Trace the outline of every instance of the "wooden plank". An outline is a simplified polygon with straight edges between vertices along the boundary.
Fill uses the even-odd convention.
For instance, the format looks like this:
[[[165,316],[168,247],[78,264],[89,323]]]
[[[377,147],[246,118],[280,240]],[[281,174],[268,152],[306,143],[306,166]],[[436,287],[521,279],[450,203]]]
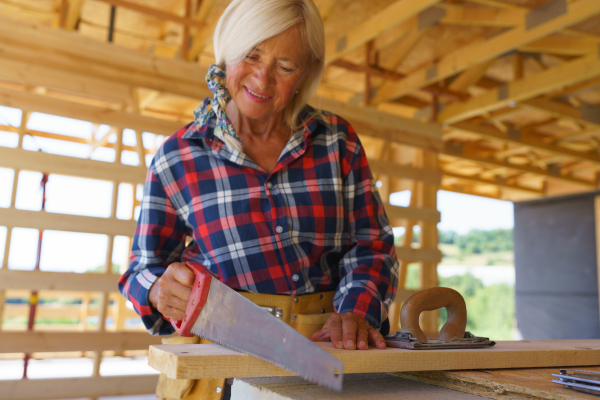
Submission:
[[[11,82],[27,86],[42,86],[47,88],[56,89],[81,95],[95,97],[115,101],[122,103],[126,103],[129,95],[129,86],[125,84],[111,81],[111,80],[89,76],[85,74],[46,66],[33,61],[24,61],[7,58],[0,51],[0,61],[3,65],[0,69],[0,79]]]
[[[141,167],[124,165],[118,165],[106,162],[51,154],[4,147],[0,147],[0,167],[62,175],[101,180],[112,181],[118,179],[124,182],[135,184],[144,184],[147,171],[145,165]]]
[[[470,395],[447,389],[387,374],[358,374],[344,377],[342,392],[336,392],[296,377],[249,378],[235,379],[232,386],[232,399],[257,400],[305,400],[309,399],[330,400],[363,400],[367,399],[386,400],[408,399],[417,400],[481,400],[479,396]]]
[[[419,248],[417,249],[403,246],[401,247],[396,247],[396,254],[398,259],[407,262],[419,262],[434,263],[436,264],[442,261],[442,255],[441,251],[437,249],[427,248]]]
[[[0,88],[0,105],[11,107],[33,112],[38,112],[118,127],[154,133],[160,135],[170,136],[182,127],[181,123],[144,116],[129,112],[98,107],[26,92],[7,88]]]
[[[328,41],[326,45],[325,63],[329,64],[338,59],[350,51],[376,38],[379,34],[392,27],[406,21],[440,1],[441,0],[398,0],[357,26],[353,26],[349,31],[339,34],[334,38]]]
[[[32,62],[93,77],[106,79],[128,85],[132,85],[193,98],[201,99],[210,94],[205,81],[206,68],[193,63],[170,59],[106,43],[71,32],[54,29],[37,24],[0,17],[0,47],[3,51],[2,57]]]
[[[44,379],[9,380],[0,382],[0,393],[12,400],[41,400],[109,396],[118,396],[155,393],[158,375],[138,375],[133,376],[98,377],[88,378]]]
[[[21,289],[32,290],[46,290],[103,292],[118,292],[118,282],[119,276],[110,274],[53,272],[35,271],[25,271],[5,269],[0,269],[0,289],[7,290]]]
[[[344,363],[344,374],[380,372],[429,371],[477,369],[532,368],[556,366],[566,367],[571,366],[598,365],[600,361],[600,340],[550,340],[546,341],[498,341],[495,347],[483,349],[436,350],[419,351],[390,348],[383,350],[372,348],[366,350],[342,350],[334,349],[331,343],[317,343],[326,351]],[[191,379],[232,377],[293,376],[293,373],[242,353],[217,345],[152,345],[149,351],[148,365],[174,379]]]
[[[550,91],[560,89],[565,86],[580,82],[600,76],[600,54],[594,54],[589,56],[548,69],[537,74],[523,79],[517,80],[499,88],[492,89],[481,95],[473,98],[463,103],[454,103],[445,108],[438,116],[438,121],[446,123],[453,123],[504,107],[512,103],[527,100]]]
[[[373,159],[369,160],[369,165],[373,173],[386,175],[392,177],[412,180],[435,184],[440,184],[442,175],[440,170],[430,169],[416,168],[409,165],[406,165]]]
[[[436,371],[395,373],[395,375],[421,382],[489,398],[500,399],[506,398],[524,400],[538,399],[559,400],[592,399],[591,395],[578,392],[560,385],[552,383],[551,380],[558,379],[551,376],[552,373],[559,373],[559,368],[542,368],[538,369],[526,369],[467,371]],[[600,372],[600,367],[584,367],[585,370]]]
[[[456,25],[475,26],[501,27],[506,28],[513,27],[524,24],[524,18],[526,14],[526,9],[513,9],[509,10],[465,7],[455,6],[445,4],[441,5],[446,11],[445,15],[439,22],[442,24]]]
[[[81,305],[75,304],[58,305],[52,304],[39,304],[36,308],[36,318],[69,318],[80,319],[80,323],[84,325],[86,316],[98,316],[98,311],[96,307],[89,307],[89,296],[84,297]],[[4,317],[27,317],[29,312],[28,304],[15,304],[9,303],[4,305]],[[124,317],[129,318],[137,318],[138,316],[133,310],[126,308],[124,310]],[[85,310],[85,316],[84,314],[83,310]]]
[[[600,3],[596,0],[582,0],[577,2],[569,3],[567,13],[528,30],[523,24],[506,32],[487,39],[483,38],[465,46],[442,57],[436,64],[424,66],[414,71],[402,80],[395,82],[390,82],[381,87],[374,100],[374,104],[395,99],[407,94],[423,86],[435,83],[465,70],[475,65],[498,57],[521,46],[564,28],[582,21],[600,12]],[[434,66],[435,74],[427,72],[432,70]]]
[[[104,218],[45,212],[40,211],[13,210],[0,208],[0,223],[9,226],[45,230],[51,230],[75,232],[103,234],[110,235],[131,236],[135,231],[137,222],[133,220],[122,220],[114,218]]]
[[[394,206],[384,201],[383,204],[388,218],[393,219],[406,219],[416,221],[423,221],[436,224],[441,221],[441,216],[440,212],[432,208],[410,207]]]
[[[45,352],[90,351],[105,351],[146,350],[149,346],[161,343],[161,337],[153,336],[145,332],[43,332],[34,331],[30,332],[0,332],[0,353],[22,353]]]

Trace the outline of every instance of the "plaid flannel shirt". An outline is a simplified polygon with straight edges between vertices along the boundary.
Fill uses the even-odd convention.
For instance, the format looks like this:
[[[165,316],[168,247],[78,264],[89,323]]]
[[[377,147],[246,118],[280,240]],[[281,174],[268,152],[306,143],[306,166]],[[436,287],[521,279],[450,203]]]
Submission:
[[[214,133],[215,118],[199,129],[191,124],[181,129],[163,143],[149,167],[140,214],[130,257],[130,266],[119,282],[119,289],[132,303],[149,332],[153,334],[170,334],[174,329],[148,301],[149,288],[171,263],[195,260],[220,275],[224,283],[233,288],[258,293],[298,295],[335,290],[334,305],[337,312],[352,312],[364,318],[377,329],[387,317],[386,309],[396,293],[398,269],[392,230],[370,172],[365,154],[355,131],[345,120],[328,112],[316,113],[308,105],[304,111],[306,117],[304,126],[293,134],[271,174],[267,173],[243,153],[230,151]],[[185,247],[186,236],[193,240]]]

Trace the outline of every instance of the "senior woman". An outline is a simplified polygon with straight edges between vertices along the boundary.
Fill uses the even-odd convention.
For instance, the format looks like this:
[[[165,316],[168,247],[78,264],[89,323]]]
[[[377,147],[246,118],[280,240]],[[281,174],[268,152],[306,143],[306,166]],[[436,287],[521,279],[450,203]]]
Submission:
[[[385,333],[386,309],[396,292],[397,268],[392,231],[370,173],[364,151],[354,130],[345,120],[333,114],[316,110],[307,105],[319,85],[324,69],[324,31],[318,11],[311,0],[233,0],[220,19],[214,34],[215,63],[205,77],[215,98],[207,98],[195,111],[195,120],[171,136],[157,152],[149,169],[129,268],[120,281],[120,290],[132,302],[151,334],[169,334],[174,330],[164,317],[181,321],[194,277],[183,262],[193,260],[216,272],[225,284],[241,292],[277,295],[280,299],[298,302],[306,298],[330,302],[329,306],[313,312],[335,311],[313,336],[313,340],[331,340],[336,348],[367,349],[369,341],[380,348],[386,347],[379,329]],[[186,236],[192,239],[186,247]]]

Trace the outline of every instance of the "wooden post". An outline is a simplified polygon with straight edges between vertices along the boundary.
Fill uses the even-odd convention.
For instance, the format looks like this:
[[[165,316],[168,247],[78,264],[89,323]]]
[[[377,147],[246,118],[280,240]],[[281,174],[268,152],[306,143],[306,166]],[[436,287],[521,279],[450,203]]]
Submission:
[[[437,249],[438,241],[437,224],[428,222],[420,222],[420,246],[424,249],[430,248]],[[424,289],[438,286],[437,267],[437,263],[431,263],[421,262],[420,275],[419,277],[421,289]],[[437,186],[432,184],[419,183],[420,195],[420,205],[422,208],[437,209]],[[421,316],[421,328],[427,335],[432,335],[438,331],[438,311],[424,312]],[[419,166],[423,168],[434,169],[438,168],[438,154],[418,149],[418,158]]]
[[[181,50],[180,57],[183,60],[187,61],[188,57],[189,50],[190,44],[190,26],[186,24],[183,27],[183,37]],[[192,0],[186,0],[185,17],[189,19],[192,15]]]
[[[102,332],[106,330],[106,322],[107,310],[109,303],[109,297],[108,293],[104,292],[99,295],[98,312],[98,320],[97,331]],[[112,274],[112,260],[115,235],[108,235],[107,254],[103,274]],[[123,129],[117,129],[117,139],[115,145],[115,164],[121,164],[121,158],[123,146]],[[114,181],[111,206],[111,219],[116,219],[116,213],[118,197],[119,185],[119,181]],[[100,377],[100,368],[102,357],[102,352],[95,352],[94,354],[93,377]]]

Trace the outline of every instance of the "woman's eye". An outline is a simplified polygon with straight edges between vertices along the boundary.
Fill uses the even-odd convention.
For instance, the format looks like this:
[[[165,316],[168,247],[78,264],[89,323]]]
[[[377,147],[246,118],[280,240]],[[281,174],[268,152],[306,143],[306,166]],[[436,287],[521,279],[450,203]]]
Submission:
[[[293,70],[294,69],[290,68],[282,66],[281,69],[285,72],[292,72]]]
[[[257,61],[258,59],[258,57],[256,56],[249,55],[245,57],[247,58],[245,59],[252,61]]]

